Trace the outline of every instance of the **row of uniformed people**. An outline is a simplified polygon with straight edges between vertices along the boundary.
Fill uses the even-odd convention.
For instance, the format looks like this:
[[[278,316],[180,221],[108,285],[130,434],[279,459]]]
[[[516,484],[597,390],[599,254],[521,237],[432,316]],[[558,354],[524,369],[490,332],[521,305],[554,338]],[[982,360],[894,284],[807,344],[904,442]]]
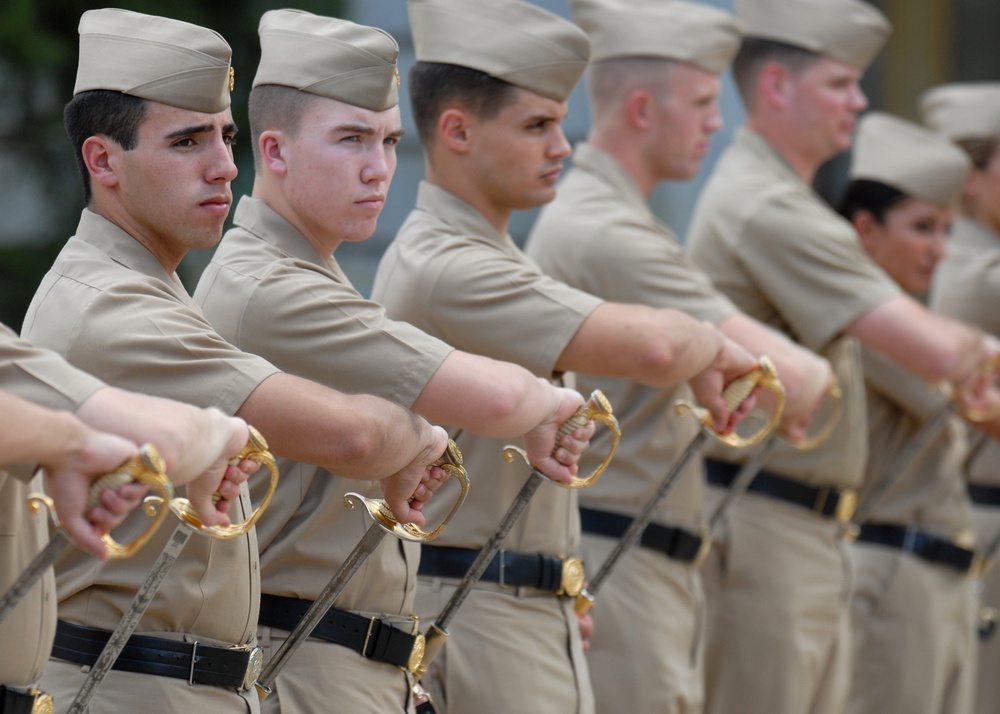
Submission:
[[[626,504],[611,500],[623,495],[641,503],[644,489],[667,467],[682,440],[675,425],[662,424],[663,403],[680,394],[645,388],[670,386],[690,378],[697,398],[716,407],[716,427],[731,419],[718,399],[722,384],[745,372],[754,364],[738,342],[755,352],[774,352],[794,396],[785,427],[792,435],[801,430],[819,395],[828,387],[829,367],[751,319],[746,306],[742,314],[685,263],[670,235],[642,210],[643,193],[660,180],[688,178],[703,152],[718,113],[707,110],[689,146],[663,153],[681,166],[643,166],[632,178],[616,173],[603,154],[618,148],[604,143],[595,111],[594,150],[581,152],[580,171],[606,167],[647,225],[639,227],[633,242],[642,249],[642,237],[666,238],[667,255],[644,256],[638,266],[649,270],[643,285],[654,297],[619,296],[619,284],[643,273],[635,268],[596,279],[593,298],[548,278],[515,248],[505,230],[511,211],[551,200],[560,164],[570,151],[558,127],[566,99],[586,65],[589,43],[581,31],[553,15],[519,2],[502,3],[487,12],[469,16],[451,2],[411,2],[410,11],[419,62],[410,82],[419,132],[428,156],[428,181],[421,188],[418,204],[380,269],[374,296],[405,319],[469,352],[516,360],[546,378],[564,370],[627,378],[647,387],[634,386],[639,399],[631,399],[627,382],[619,407],[622,417],[641,426],[622,453],[637,453],[622,463],[638,463],[632,486],[613,472],[605,480],[607,492],[584,515],[595,528],[614,527],[614,516],[630,511]],[[360,44],[369,52],[392,39],[371,29],[305,15],[272,13],[261,23],[264,52],[251,117],[256,171],[254,197],[242,199],[237,218],[196,295],[216,330],[250,352],[258,352],[286,371],[329,383],[342,375],[339,357],[345,346],[317,326],[339,319],[354,323],[339,327],[357,339],[374,339],[370,330],[376,322],[377,336],[412,329],[387,320],[379,307],[358,298],[332,257],[339,242],[369,236],[395,166],[391,147],[399,139],[390,68],[396,55],[389,60],[353,51]],[[555,597],[557,587],[543,593],[537,573],[524,572],[558,565],[558,554],[575,551],[577,527],[574,492],[551,489],[542,493],[519,524],[509,544],[513,546],[462,611],[446,653],[427,682],[437,694],[439,708],[465,712],[483,707],[591,711],[589,679],[581,658],[578,626],[566,598]],[[258,634],[267,648],[288,629],[289,618],[302,606],[337,566],[337,556],[329,554],[330,519],[346,523],[339,513],[318,517],[323,508],[333,509],[334,479],[313,478],[308,466],[283,464],[285,473],[299,473],[277,502],[284,515],[263,524],[264,612]],[[736,47],[732,19],[678,2],[665,16],[642,17],[602,43],[590,25],[596,67],[614,89],[615,65],[624,59],[636,68],[630,44],[668,20],[678,28],[669,52],[650,51],[667,63],[670,72],[646,68],[667,85],[626,112],[626,120],[662,130],[671,118],[669,111],[688,99],[701,106],[714,103],[713,81]],[[146,245],[143,235],[120,235],[118,244],[100,239],[100,231],[67,248],[33,306],[26,326],[44,340],[54,340],[70,355],[87,356],[87,336],[69,336],[56,320],[41,317],[71,313],[65,319],[78,323],[84,307],[75,291],[84,280],[106,284],[88,285],[88,293],[123,285],[133,300],[147,293],[121,275],[93,278],[86,258],[94,246],[108,253],[134,253],[132,270],[152,273],[158,293],[188,244],[178,247],[174,236],[152,236],[159,269],[131,245],[132,237]],[[297,658],[267,705],[307,711],[341,702],[348,710],[376,709],[382,695],[390,708],[409,706],[409,687],[392,660],[381,669],[340,647],[311,642],[315,656]],[[485,477],[438,548],[426,548],[416,609],[431,617],[490,532],[524,476]],[[684,616],[671,611],[652,618],[657,626],[689,628],[683,647],[666,656],[697,672],[701,648],[695,623],[701,604],[697,575],[676,563],[663,574],[664,589],[676,588]],[[371,583],[358,584],[357,607],[400,614],[405,621],[412,595],[412,565],[394,596],[385,570],[371,569]],[[692,496],[666,520],[676,562],[689,560],[692,533],[677,528],[679,519],[697,538],[698,473],[684,483]],[[658,662],[649,668],[647,685],[629,689],[667,693],[679,702],[676,706],[699,706],[700,676],[686,677],[685,686],[661,684],[663,675]],[[459,443],[486,475],[495,469],[499,446],[465,437]],[[693,285],[692,306],[702,301],[707,312],[697,317],[731,327],[733,335],[672,311],[685,299],[683,280]],[[400,387],[385,387],[386,370],[365,363],[353,372],[404,403],[399,391],[412,381],[399,373]],[[446,356],[408,399],[416,407],[454,356],[486,368],[470,354],[444,350]],[[855,64],[820,43],[809,48],[822,54],[815,62],[798,61],[827,69]],[[186,298],[175,284],[164,307],[176,318],[193,320]],[[328,207],[330,178],[344,178],[345,205]],[[733,687],[733,696],[780,695],[781,687]],[[616,104],[630,104],[605,89],[606,117],[611,128],[617,121]],[[146,682],[160,678],[141,677],[139,691],[106,695],[150,700]],[[461,422],[439,406],[425,405],[429,417],[447,423]],[[743,595],[747,607],[760,607],[772,597],[776,610],[785,597]],[[303,69],[286,48],[308,48],[313,62]],[[273,30],[276,68],[267,74],[267,30]],[[124,306],[105,303],[102,318],[122,322]],[[671,101],[699,84],[708,84],[707,99],[684,98]],[[198,152],[209,137],[187,137],[178,148]],[[357,522],[337,548],[349,549],[365,525]],[[618,656],[629,668],[649,663],[653,655]],[[884,294],[896,310],[915,310],[886,287]],[[608,633],[622,636],[632,652],[636,643],[623,628],[609,623]],[[774,8],[742,8],[752,18],[756,11],[760,28]],[[828,690],[808,694],[826,705],[840,696]],[[208,184],[226,182],[226,171],[212,166]],[[534,452],[543,457],[551,449],[551,428]],[[591,256],[575,246],[558,253],[562,259]],[[816,81],[801,66],[783,78]],[[808,35],[812,16],[794,16],[789,29],[803,24]],[[485,436],[497,436],[477,417],[465,415]],[[792,624],[774,635],[794,641],[799,634]],[[602,10],[582,4],[573,9],[582,18]],[[388,549],[382,561],[406,562],[406,556]],[[196,331],[176,335],[202,340],[208,335],[199,323]],[[620,684],[623,678],[602,664],[600,674]],[[319,58],[331,60],[335,73],[315,69]],[[338,360],[318,356],[323,345],[337,350]],[[973,349],[967,371],[983,360],[982,350]],[[373,587],[391,600],[388,605],[373,602]],[[609,621],[624,608],[608,599]],[[147,219],[150,208],[140,202],[130,206]],[[804,700],[789,698],[790,711],[802,711]],[[795,576],[797,586],[813,586],[811,576]],[[766,510],[769,502],[749,496],[746,501]],[[563,414],[578,404],[563,394]],[[557,409],[540,410],[554,426]],[[853,22],[873,24],[872,15],[854,16]],[[769,483],[783,484],[781,472],[769,474]],[[776,560],[770,554],[758,567],[773,568]],[[198,204],[225,204],[217,194]],[[830,534],[823,521],[806,526]],[[661,405],[643,412],[643,398]],[[650,559],[651,570],[662,570],[662,560]],[[837,624],[843,611],[825,611]],[[70,696],[77,683],[65,672]],[[355,161],[342,175],[332,169]],[[216,125],[224,143],[227,125]],[[656,286],[668,269],[666,288]],[[345,676],[329,677],[332,666]],[[402,371],[413,363],[400,357]],[[211,242],[211,230],[197,237]],[[774,545],[767,537],[762,545],[770,551]],[[531,242],[542,246],[542,231]],[[407,341],[391,334],[393,345]],[[781,588],[781,581],[758,585]],[[841,29],[857,29],[850,19]],[[845,112],[858,112],[856,100]],[[637,154],[649,156],[648,143]]]

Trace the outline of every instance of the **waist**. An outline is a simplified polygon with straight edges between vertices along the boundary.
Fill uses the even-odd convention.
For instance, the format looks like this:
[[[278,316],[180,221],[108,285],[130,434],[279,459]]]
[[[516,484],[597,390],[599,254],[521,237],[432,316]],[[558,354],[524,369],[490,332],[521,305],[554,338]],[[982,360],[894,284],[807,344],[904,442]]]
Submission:
[[[964,573],[969,571],[975,558],[974,551],[955,544],[952,540],[923,531],[915,527],[876,523],[866,523],[861,526],[856,541],[890,547],[909,552],[931,563],[946,565]]]
[[[967,488],[970,499],[975,504],[995,507],[1000,506],[1000,486],[993,486],[969,483]]]
[[[369,659],[394,665],[409,670],[416,666],[423,651],[423,636],[409,632],[380,617],[370,617],[331,607],[312,631],[309,636],[328,642],[346,647]],[[310,607],[313,601],[275,595],[261,594],[259,624],[292,632]]]
[[[482,575],[483,580],[510,586],[524,586],[559,595],[574,597],[580,593],[585,579],[583,565],[579,559],[559,555],[537,554],[500,550],[489,563]],[[421,549],[421,558],[418,574],[427,577],[463,578],[479,554],[479,550],[443,546],[423,545]]]
[[[53,696],[35,689],[23,690],[0,685],[0,714],[50,714],[53,710]]]
[[[650,522],[642,532],[638,542],[640,546],[659,552],[670,558],[683,563],[691,563],[696,559],[703,544],[703,537],[682,528],[665,526]],[[615,513],[580,507],[582,532],[620,539],[632,524],[633,518]]]
[[[142,635],[131,635],[111,669],[187,680],[189,684],[201,684],[245,691],[253,685],[262,669],[261,648],[243,645],[225,646],[209,645],[198,642],[187,642]],[[51,656],[81,665],[94,666],[110,637],[111,631],[74,624],[59,620]]]
[[[756,475],[747,490],[751,492],[794,504],[824,517],[830,517],[842,522],[848,521],[853,515],[857,502],[855,489],[832,486],[815,486],[796,479],[765,470],[760,470]],[[732,483],[740,469],[740,465],[705,457],[706,472],[708,483],[716,486],[727,487]]]

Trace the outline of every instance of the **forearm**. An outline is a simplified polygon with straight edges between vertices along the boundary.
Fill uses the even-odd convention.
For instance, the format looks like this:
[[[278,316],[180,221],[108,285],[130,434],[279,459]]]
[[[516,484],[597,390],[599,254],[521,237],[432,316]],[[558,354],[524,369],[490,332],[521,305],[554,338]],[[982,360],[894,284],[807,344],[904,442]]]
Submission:
[[[89,431],[85,425],[70,412],[47,409],[0,389],[0,463],[47,463],[68,461],[73,453],[83,449]]]
[[[321,466],[341,477],[376,480],[398,472],[410,463],[416,453],[430,441],[430,425],[420,417],[383,399],[367,395],[348,395],[290,375],[278,373],[263,381],[238,410],[237,415],[258,428],[267,440],[272,453],[296,460]]]
[[[412,410],[433,423],[457,427],[482,435],[503,438],[510,438],[522,435],[554,416],[560,404],[559,394],[555,388],[545,380],[536,377],[520,366],[456,350],[449,355],[434,374],[412,406]]]

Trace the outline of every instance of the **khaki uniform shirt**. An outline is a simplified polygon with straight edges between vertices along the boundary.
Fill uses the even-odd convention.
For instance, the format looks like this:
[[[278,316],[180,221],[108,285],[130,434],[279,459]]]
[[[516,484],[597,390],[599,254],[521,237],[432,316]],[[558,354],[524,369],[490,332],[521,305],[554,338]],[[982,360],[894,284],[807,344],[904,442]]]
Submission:
[[[948,537],[971,527],[970,514],[962,471],[962,463],[967,446],[965,425],[957,415],[950,416],[942,429],[905,472],[896,472],[893,463],[900,452],[940,410],[949,408],[947,398],[925,381],[873,351],[863,348],[863,365],[868,397],[869,455],[864,488],[859,495],[860,503],[866,503],[870,493],[881,486],[888,474],[892,474],[891,486],[885,489],[874,503],[867,521],[914,526]]]
[[[381,306],[359,295],[332,256],[324,259],[297,229],[259,200],[243,196],[234,214],[235,227],[224,236],[210,265],[204,271],[194,297],[219,333],[239,348],[262,356],[285,371],[343,391],[376,394],[409,408],[453,348],[406,323],[389,320]],[[258,525],[263,593],[315,600],[371,524],[361,509],[347,510],[343,498],[348,491],[361,491],[372,497],[382,497],[377,484],[332,477],[320,467],[280,459],[282,477],[274,499]],[[390,537],[368,558],[338,598],[337,607],[385,613],[411,612],[419,546]]]
[[[70,238],[38,289],[25,319],[24,334],[33,342],[59,352],[73,364],[119,387],[234,413],[253,390],[278,370],[261,358],[242,353],[216,334],[187,294],[176,275],[166,273],[154,256],[131,236],[97,214],[84,209],[76,235]],[[244,537],[226,540],[197,536],[189,541],[140,622],[136,632],[149,634],[186,633],[206,643],[243,644],[254,638],[259,598],[259,567],[254,530]],[[173,530],[169,520],[142,550],[130,559],[101,563],[77,551],[56,565],[60,617],[71,622],[113,630]],[[229,514],[235,522],[245,519],[251,508],[246,489]],[[121,527],[124,537],[142,527],[145,517],[138,508]]]
[[[460,349],[520,364],[539,376],[552,378],[557,359],[585,319],[603,301],[550,278],[514,244],[509,235],[500,235],[474,208],[440,188],[424,182],[419,187],[416,206],[383,257],[374,281],[373,298],[384,305],[391,316],[414,324]],[[479,548],[491,536],[530,472],[519,458],[507,465],[501,453],[506,441],[465,434],[458,440],[473,485],[465,505],[435,544]],[[524,552],[572,554],[577,550],[579,531],[576,491],[543,483],[514,526],[503,547]],[[448,482],[424,508],[430,523],[437,523],[450,508],[457,484]]]
[[[761,136],[742,127],[722,157],[700,196],[691,224],[688,248],[690,257],[744,313],[778,329],[806,347],[824,355],[831,362],[843,392],[844,411],[836,429],[822,446],[810,451],[796,451],[782,444],[768,461],[768,469],[812,483],[856,488],[862,479],[867,450],[864,389],[856,341],[841,335],[851,321],[900,292],[899,288],[865,253],[851,224],[839,217]],[[718,450],[719,458],[733,458]]]
[[[717,324],[737,310],[734,305],[714,288],[705,276],[690,265],[673,233],[654,216],[637,186],[616,160],[586,143],[575,148],[572,169],[560,185],[556,199],[542,209],[524,250],[551,276],[609,301],[673,308],[687,312],[698,319]],[[693,401],[693,394],[685,382],[671,389],[652,389],[623,378],[596,377],[582,374],[577,375],[577,387],[585,394],[598,387],[609,398],[622,429],[622,439],[607,472],[597,484],[579,493],[581,506],[630,514],[639,511],[700,428],[690,414],[678,415],[673,408],[678,399]],[[694,459],[661,507],[655,520],[683,526],[696,531],[700,525],[703,484],[703,461]],[[611,435],[602,428],[581,461],[581,473],[589,473],[607,453]]]
[[[1000,303],[1000,236],[978,223],[965,218],[958,218],[953,225],[947,255],[937,268],[930,298],[931,308],[978,327],[995,336],[1000,336],[1000,312],[997,308]],[[991,486],[1000,486],[1000,442],[977,429],[970,429],[970,450],[965,466],[967,479],[972,483]]]
[[[0,324],[0,388],[48,408],[74,410],[103,385],[100,381],[79,371],[51,352],[34,348]],[[39,679],[50,654],[56,619],[55,581],[51,569],[0,626],[0,684],[23,688],[30,686]],[[0,470],[0,594],[6,591],[48,541],[47,511],[31,514],[26,505],[29,494],[43,491],[41,475],[33,477],[33,465],[4,465]]]

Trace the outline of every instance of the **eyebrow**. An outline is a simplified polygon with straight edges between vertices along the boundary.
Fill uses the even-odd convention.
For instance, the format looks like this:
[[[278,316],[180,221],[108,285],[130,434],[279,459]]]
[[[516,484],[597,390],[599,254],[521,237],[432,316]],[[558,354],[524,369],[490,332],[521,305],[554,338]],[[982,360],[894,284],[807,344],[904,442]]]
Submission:
[[[182,128],[167,135],[165,138],[170,139],[177,138],[193,134],[213,132],[216,128],[214,124],[206,123],[204,124],[191,126]],[[222,127],[222,132],[235,134],[239,129],[233,121]]]
[[[371,135],[375,133],[375,129],[369,125],[361,124],[348,123],[337,126],[333,128],[333,132],[357,133],[358,134]],[[405,133],[405,129],[401,128],[388,134],[389,137],[398,138],[402,137]]]

